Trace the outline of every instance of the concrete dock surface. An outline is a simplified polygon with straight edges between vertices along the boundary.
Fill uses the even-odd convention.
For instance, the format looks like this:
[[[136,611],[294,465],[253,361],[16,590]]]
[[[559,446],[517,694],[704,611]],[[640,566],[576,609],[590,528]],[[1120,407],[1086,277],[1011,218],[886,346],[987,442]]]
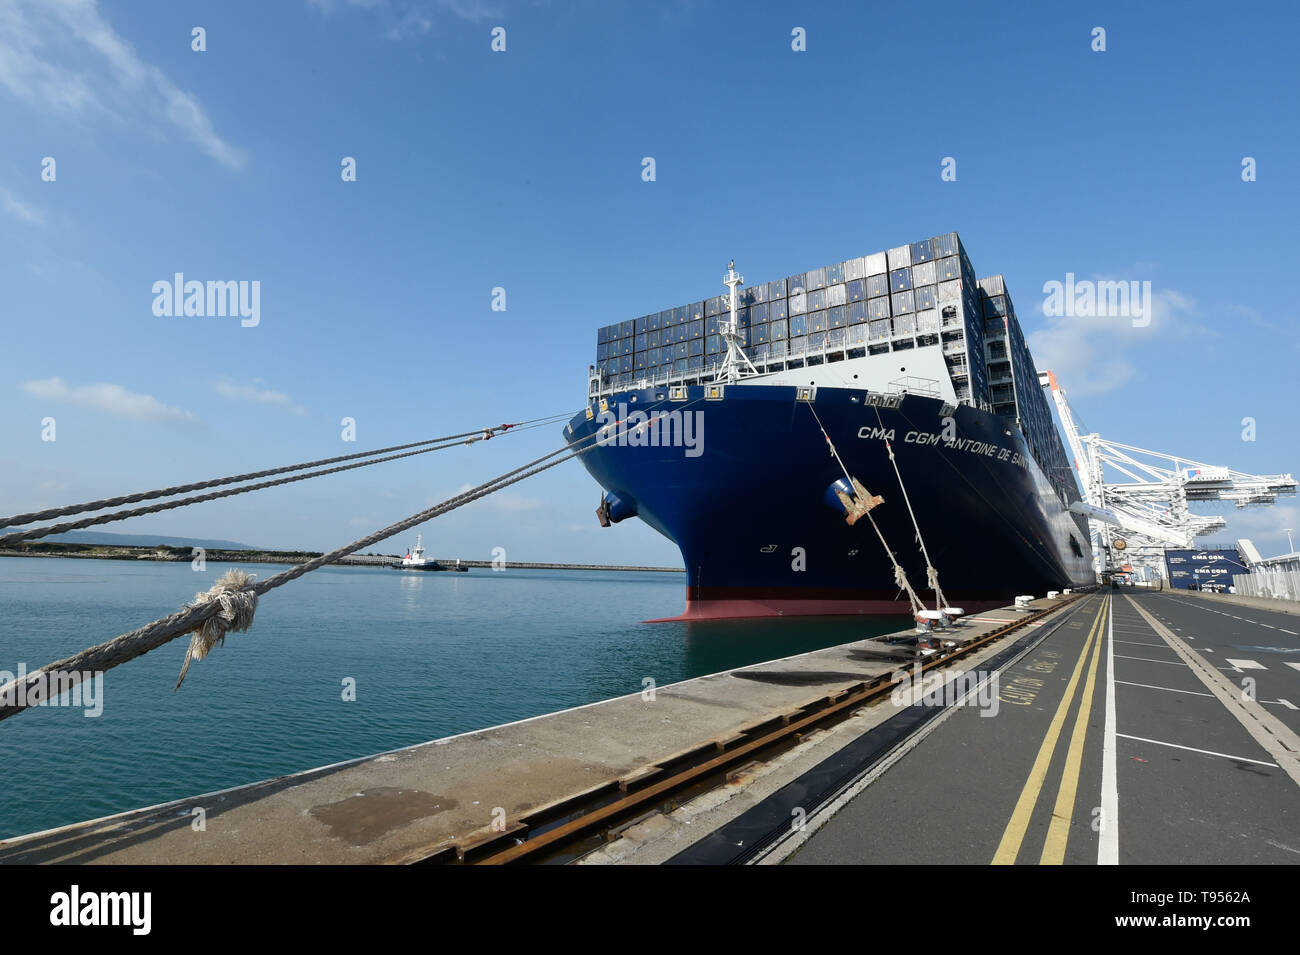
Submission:
[[[883,652],[879,639],[860,641],[687,681],[581,707],[210,794],[206,794],[0,842],[0,863],[401,863],[418,861],[451,844],[493,835],[494,825],[511,828],[532,814],[586,792],[642,774],[711,743],[723,741],[862,682],[895,672],[901,664]],[[976,614],[951,634],[962,640],[973,640],[1026,614],[1006,609]],[[1046,610],[1062,602],[1039,600],[1033,607]]]
[[[792,864],[1061,863],[1096,864],[1294,864],[1300,862],[1300,632],[1295,617],[1178,592],[1125,589],[1092,595],[1069,622],[1001,676],[1003,705],[996,719],[982,719],[975,710],[960,709],[916,746],[914,750],[785,853]],[[935,804],[960,807],[958,812],[934,813]]]

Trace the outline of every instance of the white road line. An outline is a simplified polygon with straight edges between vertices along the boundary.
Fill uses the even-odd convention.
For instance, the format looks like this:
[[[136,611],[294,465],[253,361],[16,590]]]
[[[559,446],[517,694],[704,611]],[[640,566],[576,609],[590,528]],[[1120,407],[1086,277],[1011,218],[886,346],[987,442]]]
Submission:
[[[1287,666],[1300,671],[1300,663],[1286,661],[1285,664]]]
[[[1267,667],[1253,660],[1225,658],[1227,663],[1240,670],[1267,670]]]
[[[1229,759],[1257,764],[1276,768],[1280,768],[1276,763],[1236,756],[1160,741],[1122,734],[1116,734],[1118,737],[1137,741],[1195,752]]]
[[[1166,648],[1166,644],[1156,644],[1134,641],[1116,640],[1113,642],[1132,645],[1162,648]]]
[[[1292,635],[1300,635],[1300,634],[1295,631],[1292,631],[1285,628],[1276,628],[1283,632]]]
[[[1181,661],[1164,661],[1145,658],[1122,655],[1115,655],[1119,658],[1144,661],[1145,662],[1163,663],[1164,664],[1186,666],[1186,664]]]
[[[1281,705],[1283,705],[1292,710],[1296,710],[1300,708],[1285,699],[1279,698],[1276,702]]]
[[[1101,798],[1101,830],[1099,837],[1097,861],[1099,865],[1118,865],[1119,859],[1118,840],[1118,807],[1116,753],[1116,707],[1113,623],[1113,599],[1108,609],[1107,674],[1105,711],[1103,738],[1103,755]]]
[[[1120,680],[1114,682],[1126,685],[1161,690],[1178,693],[1214,698],[1213,694],[1159,686],[1131,682]]]

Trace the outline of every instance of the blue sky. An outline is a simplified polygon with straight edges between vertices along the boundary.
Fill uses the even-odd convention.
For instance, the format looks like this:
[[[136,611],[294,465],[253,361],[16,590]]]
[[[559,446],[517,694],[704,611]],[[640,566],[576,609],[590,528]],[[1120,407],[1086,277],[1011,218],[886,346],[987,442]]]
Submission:
[[[717,293],[730,257],[753,283],[956,229],[981,274],[1004,272],[1040,367],[1056,370],[1087,425],[1116,440],[1256,472],[1300,471],[1295,412],[1297,157],[1293,5],[1259,5],[1249,18],[1210,4],[976,4],[478,3],[473,0],[297,0],[193,3],[0,0],[0,350],[0,500],[5,513],[391,444],[581,408],[598,326]],[[271,547],[331,548],[559,445],[553,428],[100,529],[235,539]],[[637,522],[598,529],[596,485],[575,462],[425,527],[435,554],[485,558],[499,545],[513,558],[676,564],[676,548]],[[1044,317],[1042,285],[1066,276],[1151,280],[1158,308],[1149,329],[1114,320]],[[154,316],[152,285],[180,271],[190,278],[260,281],[262,321]],[[1250,535],[1266,554],[1286,549],[1282,527],[1300,525],[1293,501],[1235,515],[1217,541]],[[343,416],[357,419],[357,443],[339,440]],[[357,182],[340,181],[342,157],[356,157]],[[1256,159],[1258,181],[1242,182],[1242,157]],[[642,157],[655,157],[657,181],[641,181]],[[940,181],[943,157],[956,159],[957,181]],[[57,419],[57,441],[41,441],[43,417]],[[1093,27],[1106,28],[1106,52],[1090,49]],[[206,29],[206,52],[191,50],[192,27]],[[490,51],[495,26],[506,28],[506,52]],[[806,29],[807,51],[791,50],[792,28]],[[490,310],[495,286],[506,288],[506,312]],[[1257,440],[1242,441],[1244,417],[1256,419]],[[45,156],[56,159],[56,181],[41,180]]]

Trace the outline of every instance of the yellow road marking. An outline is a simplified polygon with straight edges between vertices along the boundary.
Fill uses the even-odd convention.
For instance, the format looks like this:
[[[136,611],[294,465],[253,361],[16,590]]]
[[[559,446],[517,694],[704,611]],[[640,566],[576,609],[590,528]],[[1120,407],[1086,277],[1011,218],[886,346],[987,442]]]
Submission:
[[[1059,865],[1063,863],[1075,801],[1087,728],[1095,686],[1101,647],[1105,639],[1099,629],[1083,691],[1049,828],[1040,861],[1043,865]],[[1111,598],[1106,594],[1104,605],[1108,605]]]
[[[996,865],[1009,865],[1014,864],[1048,770],[1069,707],[1073,700],[1093,640],[1099,630],[1105,601],[1104,597],[1100,602],[1098,613],[1066,688],[1064,695],[1052,720],[1019,798],[1003,834],[992,863]]]

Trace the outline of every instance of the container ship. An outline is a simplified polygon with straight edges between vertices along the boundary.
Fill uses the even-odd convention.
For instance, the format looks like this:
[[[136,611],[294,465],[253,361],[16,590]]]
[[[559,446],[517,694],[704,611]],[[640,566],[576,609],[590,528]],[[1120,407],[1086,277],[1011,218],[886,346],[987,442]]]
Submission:
[[[1008,604],[1015,595],[1090,585],[1094,580],[1087,520],[1068,510],[1080,495],[1002,275],[978,279],[958,235],[950,233],[760,284],[746,286],[731,264],[723,278],[724,294],[599,328],[595,363],[589,366],[587,404],[563,429],[567,443],[588,449],[580,459],[603,490],[596,516],[605,527],[636,517],[678,544],[688,577],[681,620],[779,615],[907,614],[912,608],[894,567],[901,567],[916,594],[933,603],[933,567],[946,602],[970,612]]]

